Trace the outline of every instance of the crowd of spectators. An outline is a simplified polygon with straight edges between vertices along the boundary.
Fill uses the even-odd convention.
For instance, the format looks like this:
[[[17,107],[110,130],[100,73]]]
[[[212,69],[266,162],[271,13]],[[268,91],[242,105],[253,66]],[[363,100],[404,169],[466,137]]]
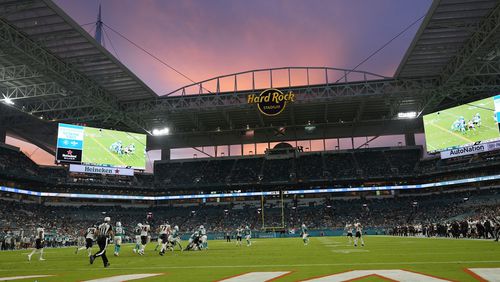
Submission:
[[[137,173],[134,177],[109,175],[68,173],[67,168],[61,166],[53,167],[38,166],[21,152],[5,145],[0,147],[0,179],[36,181],[40,183],[77,186],[96,186],[161,189],[180,189],[194,187],[215,187],[223,185],[261,185],[309,183],[313,185],[324,185],[331,181],[355,182],[377,180],[398,182],[425,178],[429,175],[442,178],[454,172],[470,171],[474,169],[484,172],[500,167],[500,152],[493,152],[478,156],[470,156],[443,160],[436,158],[422,158],[422,147],[380,148],[332,152],[298,152],[278,158],[272,155],[264,156],[228,157],[224,158],[160,161],[155,163],[154,174]]]
[[[41,225],[46,229],[53,246],[62,246],[74,244],[79,236],[83,235],[86,228],[99,223],[104,216],[110,216],[114,222],[121,221],[130,237],[137,223],[145,223],[147,214],[152,213],[153,217],[148,221],[155,227],[164,222],[178,225],[184,234],[188,234],[203,224],[209,232],[222,232],[233,231],[238,227],[247,225],[256,230],[260,230],[264,227],[281,227],[290,229],[299,227],[303,222],[312,230],[342,230],[347,223],[361,222],[365,229],[375,229],[381,233],[404,236],[416,235],[427,236],[455,236],[454,227],[456,223],[469,222],[467,231],[464,236],[461,226],[458,237],[492,238],[490,230],[500,226],[500,222],[495,220],[500,213],[500,194],[495,188],[462,192],[445,193],[426,195],[400,196],[365,198],[335,198],[320,196],[316,198],[290,198],[283,202],[283,208],[280,201],[265,202],[263,210],[259,202],[254,200],[214,204],[201,203],[197,205],[153,206],[148,207],[100,205],[75,206],[60,202],[56,205],[22,202],[15,200],[0,200],[0,240],[5,248],[22,245],[26,237],[30,238],[37,226]],[[478,222],[490,228],[479,228]]]

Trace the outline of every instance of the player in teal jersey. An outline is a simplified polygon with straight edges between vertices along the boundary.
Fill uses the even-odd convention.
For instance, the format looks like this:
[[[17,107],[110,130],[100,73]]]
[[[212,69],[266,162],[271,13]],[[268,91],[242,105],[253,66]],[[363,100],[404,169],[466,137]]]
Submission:
[[[198,230],[200,235],[200,245],[202,249],[208,249],[208,238],[207,236],[205,227],[202,225],[201,225]]]
[[[135,241],[136,243],[134,248],[133,251],[135,253],[139,252],[139,251],[141,247],[141,237],[142,223],[138,223],[135,229],[135,233],[136,233],[135,237]]]
[[[172,247],[172,250],[173,252],[175,247],[177,244],[182,252],[183,250],[181,243],[181,240],[179,231],[179,227],[177,225],[173,228],[172,232],[169,237],[169,241]]]
[[[302,224],[301,229],[301,236],[304,243],[304,245],[308,245],[309,241],[309,237],[308,230],[305,224]]]
[[[248,247],[252,245],[251,238],[252,233],[248,225],[246,226],[244,231],[247,244],[247,248]]]
[[[115,232],[114,241],[115,244],[114,253],[115,256],[119,256],[121,245],[125,234],[121,222],[116,222]]]

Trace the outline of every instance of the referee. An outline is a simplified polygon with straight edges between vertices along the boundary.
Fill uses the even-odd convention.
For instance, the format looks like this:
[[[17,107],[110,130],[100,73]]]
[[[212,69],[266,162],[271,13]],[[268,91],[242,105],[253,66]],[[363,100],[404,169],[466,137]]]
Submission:
[[[110,217],[106,217],[105,216],[104,221],[101,225],[100,224],[96,232],[97,234],[97,243],[99,247],[99,251],[95,254],[90,256],[90,264],[93,264],[94,260],[98,257],[101,257],[103,261],[104,267],[108,267],[110,265],[107,258],[106,254],[106,250],[108,243],[109,240],[112,236],[112,229],[109,223],[110,221]]]

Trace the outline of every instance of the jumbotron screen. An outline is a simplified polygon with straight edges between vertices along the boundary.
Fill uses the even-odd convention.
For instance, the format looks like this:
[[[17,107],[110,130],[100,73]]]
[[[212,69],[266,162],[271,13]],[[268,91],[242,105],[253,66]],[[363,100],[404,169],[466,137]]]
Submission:
[[[146,135],[134,133],[73,125],[60,123],[58,129],[57,148],[56,161],[59,163],[79,163],[91,165],[98,165],[118,167],[128,167],[143,170],[145,169],[146,161],[145,153],[146,147]]]
[[[433,153],[471,145],[481,142],[488,142],[500,139],[500,131],[498,122],[500,119],[500,95],[495,96],[440,111],[425,115],[423,118],[427,151]]]

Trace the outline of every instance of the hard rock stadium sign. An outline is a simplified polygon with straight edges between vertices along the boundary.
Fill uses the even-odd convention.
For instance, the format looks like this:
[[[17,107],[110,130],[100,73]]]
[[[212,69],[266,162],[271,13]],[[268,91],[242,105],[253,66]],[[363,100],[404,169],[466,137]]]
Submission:
[[[247,96],[248,104],[256,104],[260,112],[265,115],[270,116],[275,116],[283,112],[288,102],[295,102],[295,95],[291,92],[284,94],[281,90],[270,88],[272,89],[267,89],[261,92],[260,95],[252,94]]]

